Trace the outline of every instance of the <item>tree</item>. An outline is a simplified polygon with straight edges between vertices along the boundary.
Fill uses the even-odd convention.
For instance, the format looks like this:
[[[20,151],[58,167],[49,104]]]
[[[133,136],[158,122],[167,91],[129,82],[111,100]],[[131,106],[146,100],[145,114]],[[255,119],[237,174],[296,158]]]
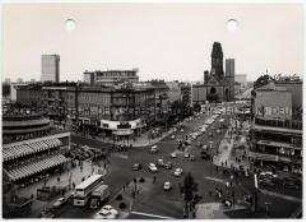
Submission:
[[[183,186],[181,187],[181,191],[184,198],[185,204],[185,214],[188,218],[192,217],[190,216],[194,209],[197,195],[194,194],[198,191],[198,185],[194,180],[190,172],[185,176]]]
[[[214,93],[209,93],[207,96],[207,100],[210,102],[218,102],[219,99],[218,94]]]
[[[260,76],[254,83],[254,89],[256,89],[263,86],[268,84],[271,80],[274,81],[276,81],[272,78],[271,77],[271,76],[267,74]]]
[[[193,111],[196,112],[200,112],[201,110],[201,105],[197,102],[196,102],[193,107]]]

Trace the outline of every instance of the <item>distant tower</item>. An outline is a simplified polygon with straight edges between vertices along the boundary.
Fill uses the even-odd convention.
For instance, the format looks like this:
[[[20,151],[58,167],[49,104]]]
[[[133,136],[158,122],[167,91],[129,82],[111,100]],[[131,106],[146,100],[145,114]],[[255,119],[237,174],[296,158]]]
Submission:
[[[221,79],[224,77],[223,64],[223,56],[222,47],[220,43],[218,42],[214,42],[213,45],[213,47],[211,55],[211,75],[213,75],[220,79]]]
[[[55,54],[53,55],[42,55],[41,59],[42,70],[41,81],[44,82],[49,81],[58,83],[59,81],[60,62],[60,56]]]
[[[230,77],[234,78],[235,76],[235,59],[231,58],[227,59],[225,61],[225,75],[226,77]]]
[[[209,76],[209,72],[210,71],[206,70],[204,72],[204,83],[207,83],[208,81]]]
[[[231,102],[234,99],[235,95],[235,63],[235,59],[231,58],[225,60],[225,73],[226,71],[225,78],[228,80],[229,84],[229,98],[228,98]]]

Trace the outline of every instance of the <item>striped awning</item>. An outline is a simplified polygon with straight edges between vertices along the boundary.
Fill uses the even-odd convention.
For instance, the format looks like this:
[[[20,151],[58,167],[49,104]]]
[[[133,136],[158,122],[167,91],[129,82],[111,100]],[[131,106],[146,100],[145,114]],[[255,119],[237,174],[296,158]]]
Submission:
[[[57,138],[50,138],[52,139],[48,139],[31,142],[27,142],[15,144],[8,144],[3,146],[3,160],[6,161],[12,160],[21,157],[31,154],[32,154],[57,147],[62,145],[62,142]]]
[[[57,154],[57,155],[50,157],[45,158],[41,160],[36,161],[18,168],[12,169],[8,169],[7,171],[9,176],[12,181],[16,181],[36,174],[43,171],[60,165],[66,162],[69,159],[65,158],[62,154]]]

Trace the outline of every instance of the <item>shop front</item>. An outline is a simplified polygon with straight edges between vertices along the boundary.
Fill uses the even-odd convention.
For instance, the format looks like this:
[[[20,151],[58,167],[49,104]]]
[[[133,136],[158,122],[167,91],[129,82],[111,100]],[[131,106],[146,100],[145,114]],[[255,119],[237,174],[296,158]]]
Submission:
[[[110,136],[113,141],[116,142],[120,142],[120,141],[124,142],[128,142],[141,134],[142,129],[145,125],[143,121],[142,122],[140,118],[135,120],[129,121],[116,121],[104,120],[100,120],[100,124],[99,127],[102,132],[104,132],[104,135]]]

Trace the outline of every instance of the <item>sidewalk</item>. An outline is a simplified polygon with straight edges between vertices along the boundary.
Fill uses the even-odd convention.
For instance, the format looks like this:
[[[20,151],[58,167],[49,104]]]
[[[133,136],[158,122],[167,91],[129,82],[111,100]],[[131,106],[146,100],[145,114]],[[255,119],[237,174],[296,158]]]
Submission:
[[[83,177],[87,178],[87,177],[91,176],[92,169],[94,169],[94,173],[97,173],[99,168],[98,166],[92,166],[92,164],[91,163],[87,161],[83,161],[83,168],[82,172],[79,166],[74,167],[65,172],[61,174],[51,175],[51,176],[48,181],[47,180],[46,186],[65,186],[69,185],[69,178],[71,174],[71,184],[74,183],[77,185],[80,183]],[[17,195],[23,196],[25,197],[29,197],[33,194],[34,198],[36,198],[36,190],[44,185],[44,184],[43,180],[39,182],[34,184],[30,186],[23,188],[17,190]],[[107,170],[100,167],[101,171],[102,169],[102,175],[106,175],[107,171]],[[58,176],[60,179],[59,183],[57,180]]]
[[[45,186],[60,186],[64,187],[69,185],[69,183],[77,185],[81,183],[83,178],[87,178],[93,174],[101,174],[105,176],[107,173],[107,169],[102,168],[87,161],[83,161],[83,169],[81,170],[80,166],[77,166],[68,170],[61,174],[51,175]],[[29,198],[33,195],[33,203],[31,208],[31,212],[28,216],[28,218],[35,218],[40,217],[42,212],[43,208],[53,202],[55,198],[46,201],[38,200],[36,199],[37,195],[37,189],[42,188],[45,182],[41,181],[30,186],[16,190],[16,194],[19,196]],[[65,193],[71,192],[73,190],[72,188]],[[71,183],[68,181],[71,175]],[[60,181],[57,179],[60,178]]]
[[[240,136],[240,140],[236,141],[232,139],[238,135],[234,134],[233,133],[232,138],[229,134],[229,129],[225,134],[225,135],[220,144],[218,150],[219,154],[218,155],[214,157],[213,161],[214,165],[221,166],[228,168],[235,167],[233,168],[238,168],[242,165],[245,170],[245,168],[249,169],[250,167],[248,162],[244,160],[242,160],[238,163],[236,160],[236,156],[237,157],[234,153],[234,148],[236,148],[240,146],[241,145],[245,145],[246,141],[247,140],[243,137],[245,136]]]
[[[228,209],[226,209],[221,205],[223,204],[219,203],[213,202],[214,203],[210,203],[198,204],[196,207],[196,218],[194,219],[230,219],[228,215],[224,214],[231,211],[235,211],[239,210],[246,209],[246,207],[238,205],[236,205]]]

